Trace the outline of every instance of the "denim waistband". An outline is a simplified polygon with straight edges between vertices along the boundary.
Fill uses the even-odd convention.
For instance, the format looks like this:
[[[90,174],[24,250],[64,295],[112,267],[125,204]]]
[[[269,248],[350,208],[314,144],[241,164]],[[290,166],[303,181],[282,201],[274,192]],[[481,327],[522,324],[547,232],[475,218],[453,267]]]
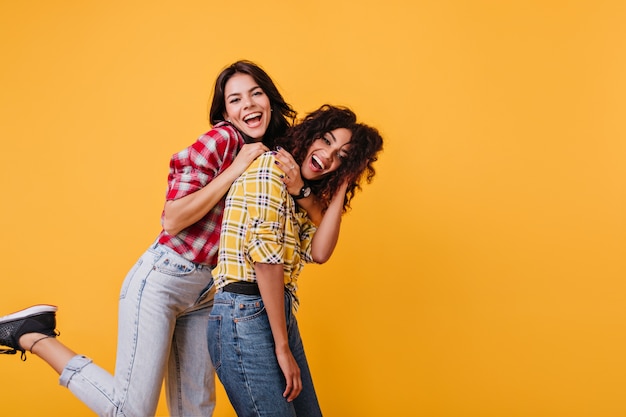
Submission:
[[[197,270],[210,269],[208,270],[214,269],[210,265],[206,264],[197,263],[184,257],[173,249],[165,245],[160,243],[156,240],[149,248],[149,250],[155,253],[159,253],[161,254],[167,252],[167,253],[178,257],[194,265]]]

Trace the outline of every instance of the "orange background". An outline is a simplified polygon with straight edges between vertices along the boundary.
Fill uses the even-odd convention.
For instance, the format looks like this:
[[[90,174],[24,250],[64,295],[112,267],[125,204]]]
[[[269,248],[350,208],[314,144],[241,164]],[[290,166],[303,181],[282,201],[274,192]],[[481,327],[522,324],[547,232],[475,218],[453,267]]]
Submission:
[[[225,65],[243,58],[261,63],[301,115],[326,102],[351,106],[364,121],[378,127],[387,140],[374,183],[354,200],[353,210],[344,220],[340,244],[329,264],[307,267],[302,278],[300,324],[322,406],[327,416],[522,417],[614,417],[626,415],[626,220],[626,3],[619,1],[522,1],[404,0],[345,2],[340,0],[240,2],[112,0],[106,2],[25,0],[4,3],[0,15],[0,135],[2,143],[0,226],[1,315],[35,303],[56,303],[61,340],[110,370],[114,365],[118,291],[126,272],[157,235],[170,155],[193,142],[209,126],[206,113],[214,78]],[[2,414],[30,416],[90,416],[89,410],[58,384],[54,372],[32,355],[25,364],[16,357],[0,357]],[[235,415],[220,389],[216,417]],[[162,400],[158,415],[168,415]]]

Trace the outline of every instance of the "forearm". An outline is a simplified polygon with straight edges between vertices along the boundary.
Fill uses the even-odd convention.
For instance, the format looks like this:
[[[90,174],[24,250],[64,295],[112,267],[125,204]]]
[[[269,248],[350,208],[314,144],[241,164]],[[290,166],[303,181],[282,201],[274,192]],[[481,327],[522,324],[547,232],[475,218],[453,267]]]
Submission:
[[[285,314],[283,264],[267,264],[255,263],[255,269],[257,276],[257,280],[265,308],[269,321],[275,345],[275,352],[277,361],[285,378],[286,386],[282,396],[289,402],[293,401],[300,393],[302,389],[302,383],[300,369],[289,347]]]
[[[345,193],[345,187],[341,187],[331,201],[318,227],[311,244],[311,255],[314,261],[318,263],[322,263],[327,262],[334,250],[338,241],[343,210],[343,204]]]
[[[164,209],[164,230],[171,235],[175,235],[187,227],[195,223],[204,217],[222,198],[227,192],[238,175],[229,168],[225,170],[205,186],[197,191],[184,197],[174,200],[166,201]]]
[[[255,263],[255,270],[257,277],[257,281],[261,295],[268,317],[277,353],[289,351],[284,302],[284,289],[283,264],[273,264]]]

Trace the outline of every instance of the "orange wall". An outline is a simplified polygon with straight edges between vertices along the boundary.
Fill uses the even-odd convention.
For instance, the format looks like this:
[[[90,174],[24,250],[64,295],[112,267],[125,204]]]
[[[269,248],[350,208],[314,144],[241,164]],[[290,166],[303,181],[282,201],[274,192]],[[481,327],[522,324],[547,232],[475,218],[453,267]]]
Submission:
[[[308,266],[302,279],[300,322],[321,402],[327,416],[522,417],[606,417],[626,415],[626,282],[626,123],[626,7],[622,1],[392,1],[240,2],[110,0],[106,2],[28,0],[4,3],[0,17],[0,132],[3,160],[0,171],[3,198],[0,208],[1,315],[34,303],[57,303],[61,340],[111,370],[114,365],[118,290],[126,272],[158,232],[169,157],[209,128],[205,115],[213,81],[221,68],[240,57],[259,62],[272,76],[301,115],[326,102],[352,106],[365,121],[379,127],[387,141],[374,183],[355,199],[334,258],[324,266]],[[88,414],[86,407],[57,384],[54,372],[32,355],[25,364],[16,357],[0,357],[3,414],[73,417]],[[221,390],[216,417],[234,416]],[[162,401],[160,415],[168,414]]]

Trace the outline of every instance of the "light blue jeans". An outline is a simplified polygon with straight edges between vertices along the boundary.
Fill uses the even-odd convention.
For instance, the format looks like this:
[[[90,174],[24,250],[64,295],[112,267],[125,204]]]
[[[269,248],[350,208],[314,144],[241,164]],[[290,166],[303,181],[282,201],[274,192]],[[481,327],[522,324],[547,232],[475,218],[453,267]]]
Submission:
[[[208,352],[206,336],[206,325],[213,302],[214,288],[210,268],[186,260],[165,246],[154,244],[142,256],[128,274],[123,284],[119,301],[118,340],[115,374],[111,375],[84,356],[78,355],[71,359],[60,376],[60,384],[68,388],[91,409],[100,416],[146,417],[155,415],[162,384],[165,377],[168,408],[171,416],[194,416],[211,417],[215,406],[214,370]]]
[[[282,395],[286,387],[286,381],[277,361],[274,342],[267,314],[261,297],[219,291],[215,296],[213,309],[209,318],[207,335],[210,354],[218,376],[224,387],[231,403],[239,417],[321,417],[321,413],[296,320],[292,310],[291,297],[285,292],[285,310],[290,349],[300,369],[303,388],[299,396],[292,402],[288,402]]]

